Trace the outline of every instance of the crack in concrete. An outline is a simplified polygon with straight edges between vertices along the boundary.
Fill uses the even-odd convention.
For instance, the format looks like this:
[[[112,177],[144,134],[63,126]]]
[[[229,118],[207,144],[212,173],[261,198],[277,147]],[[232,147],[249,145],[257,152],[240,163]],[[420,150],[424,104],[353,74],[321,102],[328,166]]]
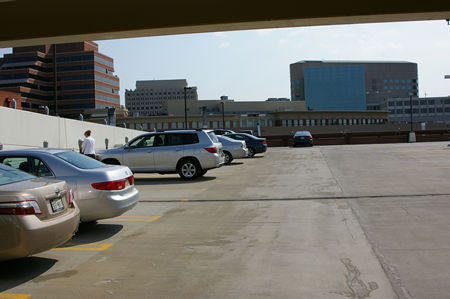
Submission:
[[[347,258],[343,258],[339,260],[343,263],[347,270],[347,273],[345,274],[347,287],[351,290],[348,292],[330,292],[337,294],[345,296],[351,298],[362,299],[370,297],[370,293],[379,288],[377,282],[368,282],[367,285],[359,278],[361,274],[358,268],[352,263],[351,259]]]

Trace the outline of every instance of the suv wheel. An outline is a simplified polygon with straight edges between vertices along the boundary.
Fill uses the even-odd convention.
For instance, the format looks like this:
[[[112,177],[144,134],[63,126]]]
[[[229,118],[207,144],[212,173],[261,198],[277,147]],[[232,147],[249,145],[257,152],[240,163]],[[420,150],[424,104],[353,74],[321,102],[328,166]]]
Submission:
[[[197,162],[193,160],[185,160],[180,163],[179,167],[179,171],[178,171],[181,178],[187,180],[191,180],[198,176],[200,174],[201,170]]]

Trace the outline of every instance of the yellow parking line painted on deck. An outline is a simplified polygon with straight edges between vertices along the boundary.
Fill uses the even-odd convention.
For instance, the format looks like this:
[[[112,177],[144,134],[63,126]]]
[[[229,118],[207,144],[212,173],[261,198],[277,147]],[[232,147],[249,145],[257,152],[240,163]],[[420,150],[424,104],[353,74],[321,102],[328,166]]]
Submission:
[[[114,221],[118,220],[119,221],[137,221],[135,222],[144,221],[155,221],[162,217],[160,216],[122,216],[118,217],[109,219],[104,219],[104,221]]]
[[[161,188],[153,187],[152,185],[152,190],[157,191],[205,191],[208,189],[206,188],[176,188],[178,189],[170,188]]]
[[[0,298],[15,299],[26,299],[30,297],[31,297],[31,295],[25,294],[16,294],[4,293],[0,293]]]
[[[220,179],[219,179],[215,182],[220,183],[223,181]]]
[[[190,200],[186,198],[184,199],[182,199],[181,202],[186,202]]]
[[[77,251],[103,251],[108,249],[115,243],[103,243],[105,244],[97,243],[90,243],[86,244],[72,243],[66,243],[62,246],[64,247],[60,247],[52,249],[52,250],[56,250]],[[74,246],[72,247],[67,247],[69,246]]]

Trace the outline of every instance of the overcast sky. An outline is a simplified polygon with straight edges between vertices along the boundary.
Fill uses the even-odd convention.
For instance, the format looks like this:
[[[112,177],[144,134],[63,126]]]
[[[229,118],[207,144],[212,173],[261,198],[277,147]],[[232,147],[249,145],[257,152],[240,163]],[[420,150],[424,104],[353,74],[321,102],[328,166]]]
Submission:
[[[290,97],[290,88],[289,65],[300,60],[379,60],[416,62],[418,66],[420,96],[450,96],[450,79],[444,79],[444,74],[450,74],[450,28],[445,20],[437,21],[325,26],[224,32],[99,41],[100,52],[113,58],[115,62],[115,73],[120,77],[121,99],[123,104],[125,89],[135,89],[135,80],[172,79],[187,79],[189,86],[198,86],[199,99],[218,99],[222,94],[236,100],[265,100],[270,97]],[[0,53],[9,53],[11,49],[2,49]]]

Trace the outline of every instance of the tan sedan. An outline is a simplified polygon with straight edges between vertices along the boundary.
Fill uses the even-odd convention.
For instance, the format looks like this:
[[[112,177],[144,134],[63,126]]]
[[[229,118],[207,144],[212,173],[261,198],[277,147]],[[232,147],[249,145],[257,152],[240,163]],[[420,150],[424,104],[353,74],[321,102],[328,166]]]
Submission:
[[[24,257],[48,250],[64,243],[71,239],[78,228],[80,217],[80,213],[73,200],[73,193],[64,181],[58,181],[39,178],[13,168],[0,164],[0,261]]]

